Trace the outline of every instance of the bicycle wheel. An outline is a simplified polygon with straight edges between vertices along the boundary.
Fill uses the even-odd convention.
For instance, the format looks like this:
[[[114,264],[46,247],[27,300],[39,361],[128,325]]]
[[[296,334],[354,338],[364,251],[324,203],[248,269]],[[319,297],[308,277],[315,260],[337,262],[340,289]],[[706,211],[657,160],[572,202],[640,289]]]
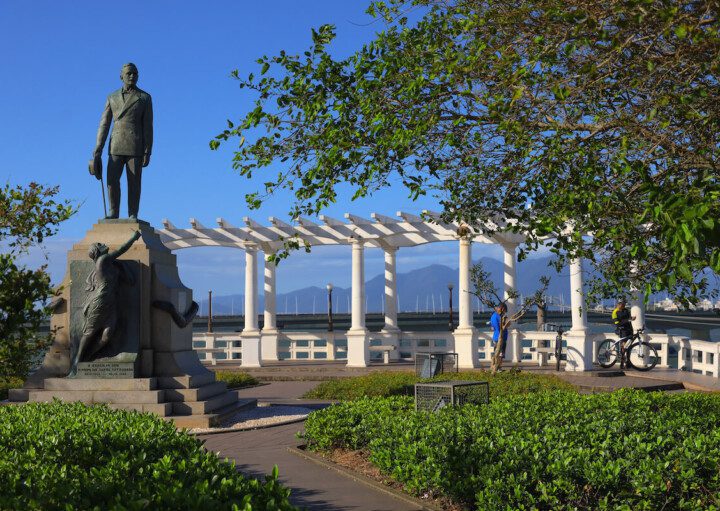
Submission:
[[[597,353],[597,360],[599,365],[604,368],[610,368],[617,362],[618,358],[618,353],[614,342],[610,340],[605,340],[599,345]]]
[[[659,361],[659,357],[654,347],[648,343],[643,341],[644,342],[635,342],[627,349],[627,360],[631,367],[632,367],[639,371],[648,371],[654,368]]]

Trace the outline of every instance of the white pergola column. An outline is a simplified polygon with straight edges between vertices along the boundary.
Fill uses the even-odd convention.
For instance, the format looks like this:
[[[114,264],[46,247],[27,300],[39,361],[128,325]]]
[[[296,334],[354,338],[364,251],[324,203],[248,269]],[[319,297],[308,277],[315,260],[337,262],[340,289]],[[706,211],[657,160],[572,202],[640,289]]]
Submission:
[[[257,313],[258,309],[257,304],[258,291],[257,280],[257,248],[251,247],[246,247],[246,253],[245,282],[244,327],[243,331],[258,331]]]
[[[370,361],[369,343],[368,332],[365,326],[365,290],[364,267],[364,241],[357,239],[351,239],[352,253],[352,293],[351,326],[347,333],[348,353],[347,363],[348,367],[366,367]]]
[[[636,286],[631,286],[630,309],[630,315],[635,318],[632,322],[632,326],[633,330],[637,330],[645,326],[645,303],[644,298],[645,296],[644,292],[639,291]],[[633,261],[630,271],[632,277],[636,277],[637,273],[637,264]]]
[[[453,334],[455,342],[455,350],[458,355],[458,365],[462,368],[473,368],[479,366],[477,332],[473,325],[470,280],[471,257],[472,247],[470,239],[464,237],[459,239],[459,272],[458,305],[459,323]]]
[[[251,367],[257,367],[261,366],[261,357],[260,334],[258,329],[257,314],[257,299],[258,295],[257,274],[257,247],[248,244],[245,248],[246,255],[245,280],[245,306],[244,327],[241,335],[242,349],[242,366]]]
[[[459,241],[459,277],[458,308],[459,320],[458,329],[469,328],[473,326],[472,317],[471,287],[470,282],[471,254],[472,249],[471,240],[464,238]]]
[[[365,330],[365,313],[364,309],[365,303],[364,257],[364,245],[362,241],[354,239],[351,245],[352,249],[352,277],[351,314],[351,330]]]
[[[384,248],[384,256],[385,302],[385,322],[383,331],[398,331],[397,320],[398,301],[397,288],[396,255],[397,251],[397,247]]]
[[[585,331],[588,329],[587,320],[587,309],[585,303],[583,277],[583,267],[581,259],[574,259],[570,261],[570,283],[571,305],[572,331]]]
[[[516,298],[508,299],[509,295],[511,289],[517,291],[516,257],[516,245],[508,244],[503,244],[503,256],[504,266],[503,287],[504,299],[507,300],[507,312],[508,316],[512,316],[516,311]]]
[[[516,251],[518,245],[512,244],[502,244],[503,250],[504,269],[503,278],[503,291],[507,306],[507,315],[512,316],[516,311],[517,302],[515,298],[509,299],[511,289],[517,291]],[[512,324],[508,333],[508,344],[506,351],[505,358],[515,363],[520,362],[521,350],[520,344],[521,340],[517,330],[516,325]]]
[[[269,259],[275,254],[272,252],[265,252],[264,277],[264,282],[263,286],[264,294],[264,323],[261,335],[261,352],[264,360],[278,361],[278,351],[277,346],[279,333],[276,324],[276,266],[275,262]]]
[[[587,309],[585,302],[583,278],[583,269],[582,258],[571,259],[569,266],[570,278],[571,312],[572,326],[566,337],[567,341],[567,361],[565,367],[565,371],[584,371],[592,369],[593,347],[591,338],[588,334]]]
[[[632,322],[632,326],[635,331],[645,326],[646,326],[646,317],[645,319],[646,308],[644,298],[645,298],[644,293],[637,291],[636,290],[636,294],[631,301],[631,317],[635,318]]]
[[[383,344],[388,345],[395,346],[395,351],[390,352],[389,356],[390,360],[399,360],[399,337],[400,331],[397,318],[398,310],[397,276],[396,265],[396,256],[398,248],[390,246],[388,247],[383,247],[385,267],[384,271],[385,285],[385,294],[384,298],[385,302],[384,310],[385,322],[382,330],[383,338]]]

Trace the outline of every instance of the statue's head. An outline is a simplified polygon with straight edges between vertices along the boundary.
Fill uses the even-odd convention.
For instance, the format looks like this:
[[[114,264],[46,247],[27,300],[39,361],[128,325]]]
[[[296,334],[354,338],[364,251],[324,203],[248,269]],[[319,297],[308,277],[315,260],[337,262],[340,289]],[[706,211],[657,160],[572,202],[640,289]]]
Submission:
[[[99,257],[108,253],[109,251],[108,247],[102,243],[95,243],[91,245],[88,253],[90,258],[94,261]]]
[[[126,86],[136,86],[139,75],[138,70],[135,64],[131,62],[124,64],[121,70],[120,78]]]

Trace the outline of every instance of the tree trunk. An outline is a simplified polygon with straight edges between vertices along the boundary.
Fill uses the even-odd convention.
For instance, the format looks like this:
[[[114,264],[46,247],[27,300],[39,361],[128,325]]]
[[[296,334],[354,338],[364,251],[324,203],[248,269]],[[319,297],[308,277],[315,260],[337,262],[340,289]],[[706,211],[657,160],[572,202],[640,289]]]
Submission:
[[[546,322],[546,306],[543,302],[543,304],[537,304],[537,330],[540,331],[543,329],[543,326]]]

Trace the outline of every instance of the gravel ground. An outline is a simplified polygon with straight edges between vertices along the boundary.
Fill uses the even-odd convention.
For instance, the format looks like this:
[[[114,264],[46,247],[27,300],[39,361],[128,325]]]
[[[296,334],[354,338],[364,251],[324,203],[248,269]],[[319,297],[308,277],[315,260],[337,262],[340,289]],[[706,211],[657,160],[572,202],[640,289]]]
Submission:
[[[224,419],[218,427],[210,428],[196,428],[188,430],[190,433],[199,434],[212,432],[231,431],[245,429],[251,429],[280,424],[303,419],[314,410],[306,407],[277,405],[275,406],[262,406],[249,410],[241,411]]]

